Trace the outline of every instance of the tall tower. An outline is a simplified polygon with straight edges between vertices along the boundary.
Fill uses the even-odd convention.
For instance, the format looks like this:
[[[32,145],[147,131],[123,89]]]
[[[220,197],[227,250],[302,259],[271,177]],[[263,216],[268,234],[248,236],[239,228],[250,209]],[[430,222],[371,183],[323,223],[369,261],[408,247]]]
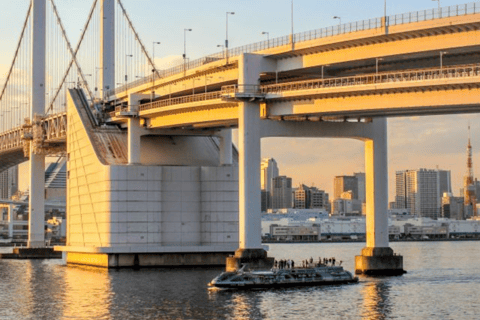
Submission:
[[[464,178],[464,204],[467,206],[471,205],[472,209],[473,215],[476,216],[476,195],[473,174],[472,151],[471,143],[470,138],[470,126],[468,126],[468,134],[467,157],[467,170],[466,174]]]

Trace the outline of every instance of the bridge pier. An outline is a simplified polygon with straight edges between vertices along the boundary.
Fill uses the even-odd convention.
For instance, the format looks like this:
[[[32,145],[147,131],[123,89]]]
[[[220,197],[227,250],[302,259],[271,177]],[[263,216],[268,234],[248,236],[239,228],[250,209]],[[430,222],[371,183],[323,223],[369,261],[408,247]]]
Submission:
[[[45,112],[45,73],[46,43],[46,0],[34,0],[32,8],[33,17],[32,40],[33,38],[32,53],[32,92],[31,121],[34,122],[36,115],[43,115]],[[44,211],[45,170],[45,155],[35,153],[35,144],[31,142],[29,151],[30,163],[30,172],[29,219],[28,246],[31,248],[41,247],[45,246],[44,225],[45,216]]]
[[[259,75],[265,62],[264,57],[259,55],[245,54],[239,59],[239,92],[245,94],[245,99],[239,102],[238,126],[239,168],[239,247],[236,251],[234,256],[226,259],[226,271],[234,271],[240,269],[244,263],[251,269],[269,269],[273,267],[274,258],[268,258],[267,253],[261,244],[261,201],[260,174],[261,152],[261,130],[260,105],[253,96],[249,96],[250,86],[259,82]]]
[[[386,118],[377,118],[373,120],[373,136],[369,139],[365,140],[365,162],[366,202],[366,247],[362,249],[361,255],[355,257],[355,273],[359,274],[376,275],[398,275],[404,273],[403,266],[403,257],[399,255],[395,255],[393,251],[389,246],[388,231],[388,217],[387,213],[388,205],[388,166],[387,143],[387,122]]]
[[[226,265],[226,271],[234,271],[240,269],[243,264],[247,264],[249,269],[268,269],[273,267],[274,258],[267,258],[267,253],[262,246],[261,241],[261,213],[260,180],[261,145],[260,126],[260,111],[259,104],[254,102],[239,102],[239,124],[238,128],[239,138],[239,249],[237,249],[234,256],[227,258]]]

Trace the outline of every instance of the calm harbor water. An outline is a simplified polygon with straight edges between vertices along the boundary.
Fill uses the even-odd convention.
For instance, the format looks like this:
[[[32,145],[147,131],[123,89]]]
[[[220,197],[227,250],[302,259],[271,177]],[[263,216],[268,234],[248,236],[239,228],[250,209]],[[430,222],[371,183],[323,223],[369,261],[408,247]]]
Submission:
[[[360,283],[351,285],[247,291],[208,291],[206,284],[222,269],[156,269],[108,271],[94,268],[68,268],[59,260],[32,261],[0,260],[0,319],[480,319],[480,242],[467,241],[463,242],[397,242],[391,244],[395,251],[404,256],[404,264],[409,273],[400,277],[377,278],[361,277]],[[269,254],[279,259],[291,258],[297,261],[312,257],[336,257],[337,261],[342,260],[346,269],[353,271],[355,255],[359,253],[363,243],[334,243],[330,244],[271,244]]]

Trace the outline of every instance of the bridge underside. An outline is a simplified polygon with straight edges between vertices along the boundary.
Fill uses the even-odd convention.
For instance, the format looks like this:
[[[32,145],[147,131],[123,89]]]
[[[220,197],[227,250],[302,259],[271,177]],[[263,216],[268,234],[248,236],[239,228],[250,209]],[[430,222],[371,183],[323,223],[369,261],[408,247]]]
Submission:
[[[18,165],[26,161],[28,161],[28,158],[24,156],[24,153],[23,148],[16,148],[18,149],[14,149],[7,151],[1,152],[0,155],[0,173],[16,165]]]

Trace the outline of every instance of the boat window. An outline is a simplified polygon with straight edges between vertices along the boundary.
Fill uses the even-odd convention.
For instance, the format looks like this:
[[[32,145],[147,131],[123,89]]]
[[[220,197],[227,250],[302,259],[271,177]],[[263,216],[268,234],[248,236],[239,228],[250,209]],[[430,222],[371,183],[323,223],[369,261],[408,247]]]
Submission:
[[[243,281],[243,278],[238,276],[233,278],[230,280],[233,282],[238,282]]]

